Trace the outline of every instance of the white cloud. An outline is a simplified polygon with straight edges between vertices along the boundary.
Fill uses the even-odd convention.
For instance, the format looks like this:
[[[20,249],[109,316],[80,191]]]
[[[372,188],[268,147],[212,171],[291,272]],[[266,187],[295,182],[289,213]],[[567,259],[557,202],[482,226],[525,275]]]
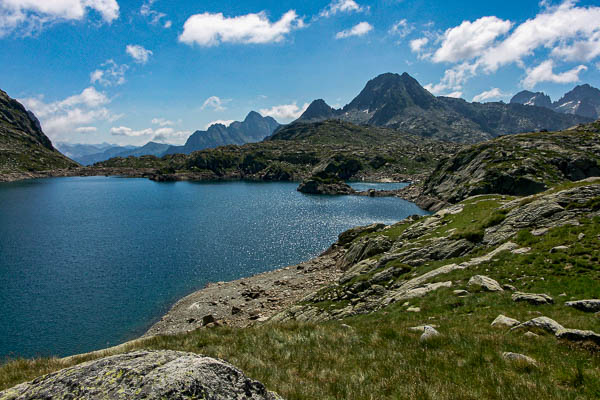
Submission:
[[[187,130],[179,131],[175,131],[170,128],[162,128],[155,131],[155,135],[152,139],[152,141],[162,143],[177,145],[181,145],[186,142],[188,137],[192,134],[192,131]]]
[[[179,37],[179,41],[191,45],[196,44],[202,46],[214,46],[224,43],[261,44],[281,42],[294,29],[302,28],[305,24],[298,16],[294,10],[290,10],[282,16],[279,21],[271,22],[265,12],[255,13],[234,17],[226,17],[221,13],[209,13],[197,14],[189,17],[185,23],[183,32]]]
[[[493,88],[491,89],[483,92],[473,97],[472,101],[475,102],[483,102],[496,99],[501,99],[507,97],[507,95],[502,92],[499,88]]]
[[[151,24],[156,25],[161,24],[162,20],[168,16],[164,13],[152,10],[152,6],[157,0],[148,0],[140,7],[140,14],[148,19]],[[163,27],[167,29],[171,27],[173,23],[169,20],[167,20],[163,23]]]
[[[417,53],[421,53],[423,48],[428,44],[429,40],[426,36],[421,38],[415,39],[410,41],[409,44],[411,51]]]
[[[102,64],[100,69],[97,69],[90,74],[90,82],[93,84],[98,83],[104,86],[116,86],[124,84],[126,82],[125,78],[125,74],[129,67],[129,66],[124,64],[120,65],[116,64],[113,59],[109,59],[103,64]]]
[[[99,92],[93,87],[88,87],[78,94],[69,97],[63,100],[47,103],[41,97],[27,98],[19,100],[24,106],[32,111],[40,119],[42,127],[45,133],[52,138],[59,138],[74,132],[91,132],[90,124],[103,121],[113,121],[119,117],[111,113],[106,107],[111,101],[103,92]]]
[[[477,65],[466,62],[465,63],[458,65],[446,70],[443,77],[439,83],[434,85],[432,84],[425,85],[425,88],[433,94],[440,94],[445,91],[449,90],[458,91],[462,89],[463,85],[475,72]]]
[[[87,126],[83,127],[77,127],[75,131],[79,133],[90,133],[97,132],[97,128],[92,126]]]
[[[19,29],[23,35],[30,35],[42,29],[46,25],[62,21],[83,20],[88,10],[92,10],[98,13],[104,22],[110,23],[119,17],[119,6],[116,0],[2,0],[0,3],[0,37]]]
[[[138,45],[126,45],[126,53],[132,57],[136,63],[144,64],[148,62],[149,58],[153,53],[151,50],[146,49],[142,46]]]
[[[339,32],[336,35],[336,39],[347,38],[353,36],[363,36],[373,30],[373,26],[367,22],[361,22],[356,25],[350,29]]]
[[[319,16],[327,18],[337,14],[338,13],[344,13],[361,12],[368,11],[369,7],[363,7],[358,4],[353,0],[334,0],[322,11]]]
[[[558,6],[545,8],[543,12],[519,25],[507,38],[497,45],[486,50],[481,57],[481,62],[486,71],[495,72],[499,67],[512,63],[522,63],[523,57],[533,54],[536,49],[543,48],[551,48],[558,44],[564,47],[574,40],[593,37],[600,31],[600,7],[576,7],[574,1],[566,0]]]
[[[456,62],[462,60],[469,60],[480,55],[496,38],[508,32],[513,24],[510,21],[502,20],[496,17],[492,16],[490,17],[482,17],[473,22],[465,21],[459,26],[446,30],[442,38],[442,45],[434,54],[432,58],[433,62]]]
[[[205,130],[206,130],[211,126],[217,124],[221,124],[227,127],[232,123],[236,121],[232,120],[216,120],[209,123],[205,126]]]
[[[172,128],[168,127],[163,127],[155,130],[151,128],[136,130],[126,126],[120,126],[118,127],[112,127],[110,130],[111,135],[116,136],[120,136],[132,138],[148,138],[146,140],[151,140],[156,142],[172,144],[183,144],[192,132],[186,130],[176,131]]]
[[[408,23],[406,19],[402,19],[395,23],[390,29],[388,33],[392,35],[398,36],[401,38],[403,38],[410,34],[414,29],[414,25]]]
[[[560,73],[554,73],[554,62],[551,60],[546,60],[537,66],[526,70],[526,77],[523,79],[522,84],[525,88],[531,89],[541,82],[567,83],[571,83],[579,81],[579,73],[588,69],[585,65],[580,65],[570,70]]]
[[[434,89],[441,90],[448,88],[459,91],[468,79],[481,73],[493,73],[503,66],[514,64],[525,70],[527,75],[522,84],[528,87],[532,87],[539,82],[545,81],[561,83],[577,81],[579,73],[586,68],[582,65],[570,65],[571,69],[558,75],[552,71],[557,59],[569,62],[583,61],[592,62],[600,56],[600,7],[596,6],[578,7],[575,0],[564,0],[559,5],[553,6],[547,1],[540,2],[541,10],[537,15],[518,25],[495,17],[484,17],[472,22],[466,21],[456,27],[447,30],[441,40],[441,44],[430,59],[434,62],[448,62],[458,64],[449,69],[439,84],[433,85]],[[549,51],[550,55],[549,60],[535,67],[528,65],[533,57],[545,56]]]
[[[152,124],[161,126],[162,127],[167,126],[171,126],[175,124],[174,122],[163,118],[153,118],[151,122]]]
[[[461,98],[463,93],[461,92],[463,91],[455,91],[443,95],[443,96],[448,97],[457,98]]]
[[[561,44],[553,49],[551,54],[555,57],[570,61],[590,61],[600,56],[600,29],[590,37],[583,40],[577,40],[570,44]]]
[[[153,129],[149,128],[141,130],[134,130],[131,128],[123,126],[118,127],[114,127],[109,130],[112,135],[119,136],[136,137],[143,136],[148,136],[154,133]]]
[[[287,121],[294,120],[300,117],[308,107],[310,103],[306,103],[300,108],[295,101],[294,103],[274,106],[270,108],[262,109],[258,110],[263,117],[270,116],[280,121]]]
[[[223,99],[222,99],[217,96],[212,96],[207,99],[206,99],[201,108],[203,110],[207,108],[211,108],[215,111],[222,111],[226,110],[225,104],[231,100]]]

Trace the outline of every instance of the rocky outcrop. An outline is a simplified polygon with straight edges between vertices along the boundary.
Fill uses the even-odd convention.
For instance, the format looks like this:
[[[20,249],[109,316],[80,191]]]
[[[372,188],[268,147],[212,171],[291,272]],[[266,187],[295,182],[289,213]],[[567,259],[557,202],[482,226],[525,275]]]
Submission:
[[[4,400],[65,399],[157,399],[202,399],[225,400],[235,399],[272,400],[282,400],[280,396],[267,390],[264,385],[245,376],[241,371],[224,361],[189,353],[170,351],[139,351],[130,353],[108,357],[88,362],[50,374],[1,392],[0,397]]]
[[[469,288],[479,289],[484,291],[495,292],[499,292],[503,290],[499,283],[493,279],[486,276],[480,275],[475,275],[470,278],[467,284]]]
[[[297,189],[299,192],[307,194],[338,195],[347,195],[356,193],[356,191],[343,181],[328,181],[317,179],[311,178],[301,182]]]
[[[544,294],[527,293],[519,292],[515,292],[511,297],[513,301],[518,302],[526,302],[533,305],[552,304],[554,303],[553,298],[548,295]]]
[[[491,324],[492,327],[508,327],[510,328],[518,325],[521,323],[517,320],[503,315],[499,315]]]
[[[471,196],[485,194],[502,194],[524,196],[540,193],[549,187],[567,181],[576,181],[591,177],[600,176],[600,122],[578,126],[565,131],[521,134],[504,136],[482,144],[472,146],[459,152],[454,156],[440,163],[423,184],[420,194],[406,193],[421,204],[430,202],[430,208],[439,203],[456,203]]]
[[[600,299],[587,299],[589,300],[584,300],[572,301],[566,302],[565,305],[572,307],[581,311],[588,312],[600,312]]]
[[[513,362],[522,363],[533,366],[537,366],[537,361],[534,359],[528,356],[519,353],[509,352],[505,352],[502,354],[502,358],[508,361]]]
[[[567,329],[560,329],[555,334],[558,339],[562,339],[574,342],[590,342],[600,346],[600,334],[589,330]]]
[[[513,327],[511,330],[528,329],[535,329],[545,331],[554,334],[565,328],[560,324],[552,319],[547,317],[542,316],[527,321]]]

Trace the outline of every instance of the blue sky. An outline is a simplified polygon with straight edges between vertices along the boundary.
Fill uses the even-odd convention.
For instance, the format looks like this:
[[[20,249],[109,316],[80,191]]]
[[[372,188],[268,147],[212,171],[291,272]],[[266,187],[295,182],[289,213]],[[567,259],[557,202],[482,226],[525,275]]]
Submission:
[[[323,98],[332,106],[343,106],[358,94],[368,80],[383,72],[408,72],[434,93],[484,101],[509,100],[511,95],[525,88],[548,93],[555,100],[578,83],[600,86],[600,4],[592,1],[505,1],[379,0],[270,1],[102,0],[0,0],[0,87],[36,113],[53,142],[142,144],[150,140],[181,143],[196,129],[204,129],[213,121],[242,120],[251,109],[274,117],[281,122],[290,122],[314,99]]]

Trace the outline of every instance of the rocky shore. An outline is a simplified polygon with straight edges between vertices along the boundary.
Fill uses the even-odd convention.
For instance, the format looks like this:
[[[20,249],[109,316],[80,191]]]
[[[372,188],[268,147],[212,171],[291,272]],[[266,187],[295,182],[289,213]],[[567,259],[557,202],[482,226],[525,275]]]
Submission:
[[[333,247],[319,256],[299,264],[263,273],[229,282],[218,282],[209,284],[204,288],[185,297],[172,306],[169,312],[165,315],[147,331],[144,337],[185,332],[204,327],[224,325],[236,327],[245,327],[252,324],[264,322],[273,316],[296,303],[306,296],[335,281],[341,276],[342,272],[338,265],[338,261],[343,254],[343,249]]]

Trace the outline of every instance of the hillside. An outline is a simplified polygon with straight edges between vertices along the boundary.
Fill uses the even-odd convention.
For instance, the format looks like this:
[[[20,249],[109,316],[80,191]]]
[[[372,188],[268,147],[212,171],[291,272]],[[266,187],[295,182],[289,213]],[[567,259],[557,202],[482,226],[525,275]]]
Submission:
[[[563,131],[531,133],[505,136],[461,150],[454,156],[439,164],[435,170],[423,184],[421,204],[430,202],[429,207],[436,202],[438,208],[445,203],[455,203],[474,195],[497,193],[511,195],[531,195],[566,182],[579,180],[600,175],[600,121]]]
[[[313,122],[329,119],[338,119],[354,123],[391,128],[404,132],[435,139],[465,143],[475,143],[484,141],[500,135],[546,129],[551,130],[563,129],[582,122],[590,122],[591,119],[577,115],[567,115],[540,107],[526,107],[518,104],[492,103],[469,103],[464,100],[445,97],[435,97],[407,73],[399,74],[387,73],[370,80],[356,98],[340,110],[333,109],[320,100],[314,101],[298,120]]]
[[[39,122],[35,116],[24,108],[20,103],[10,97],[0,89],[0,180],[15,179],[39,171],[77,167],[77,164],[60,153],[54,148],[50,140],[43,132]]]
[[[236,121],[227,126],[220,124],[213,124],[205,131],[196,131],[189,137],[184,146],[172,146],[166,150],[165,154],[179,154],[177,153],[189,154],[195,151],[227,145],[241,145],[248,143],[260,142],[266,137],[272,134],[280,125],[272,117],[263,117],[256,112],[251,111],[242,122]]]
[[[314,169],[324,167],[342,179],[385,178],[407,179],[408,175],[421,174],[430,171],[441,158],[456,151],[460,145],[435,141],[386,129],[359,126],[339,121],[327,121],[313,124],[293,124],[283,128],[274,135],[261,143],[251,143],[240,146],[226,146],[198,151],[188,155],[168,155],[161,158],[148,156],[139,158],[116,158],[96,164],[96,168],[154,168],[158,172],[151,178],[159,180],[197,179],[201,180],[220,179],[285,180],[298,181],[310,176]]]

